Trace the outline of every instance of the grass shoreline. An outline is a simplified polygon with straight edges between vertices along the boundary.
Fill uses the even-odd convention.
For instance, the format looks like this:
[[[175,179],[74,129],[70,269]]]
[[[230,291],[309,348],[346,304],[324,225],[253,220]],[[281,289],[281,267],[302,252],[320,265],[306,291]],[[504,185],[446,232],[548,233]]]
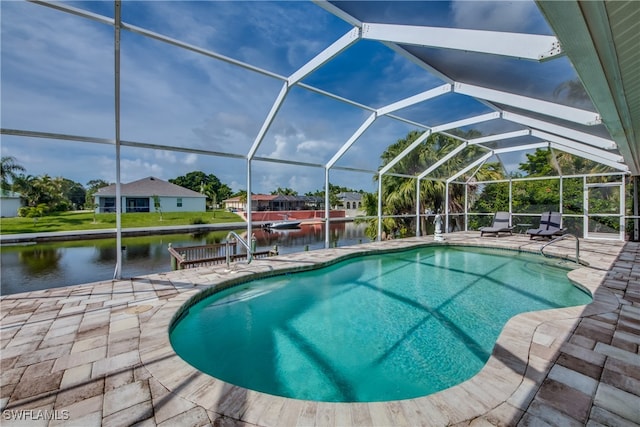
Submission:
[[[73,211],[53,214],[34,219],[18,217],[10,218],[0,218],[0,234],[5,235],[68,231],[86,231],[111,229],[116,228],[116,213],[95,214],[91,211]],[[243,219],[237,214],[223,210],[203,212],[168,212],[161,215],[157,213],[125,213],[121,215],[121,229],[133,228],[156,227],[186,226],[203,227],[219,223],[244,223]]]

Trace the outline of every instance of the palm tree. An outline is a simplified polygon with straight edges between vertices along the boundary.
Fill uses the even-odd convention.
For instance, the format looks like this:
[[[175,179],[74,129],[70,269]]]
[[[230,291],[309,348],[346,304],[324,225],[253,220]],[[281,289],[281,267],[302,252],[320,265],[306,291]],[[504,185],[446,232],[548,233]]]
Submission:
[[[11,156],[2,156],[0,162],[0,186],[2,190],[10,190],[11,186],[10,181],[13,182],[17,176],[16,172],[24,172],[25,168],[17,163],[15,157]]]
[[[421,180],[419,212],[423,212],[427,209],[435,212],[444,210],[446,184],[441,178],[447,178],[478,157],[480,149],[474,146],[465,150],[442,165],[434,173],[434,179]],[[459,141],[446,135],[434,134],[400,160],[392,170],[405,175],[417,176],[446,155],[459,145]],[[413,214],[416,210],[416,181],[412,179],[385,174],[382,181],[383,215],[396,215]],[[422,132],[412,131],[404,138],[389,146],[381,156],[383,166],[394,159],[420,136]],[[386,218],[383,222],[383,232],[388,233],[396,231],[405,236],[414,224],[415,218]],[[450,186],[449,212],[459,212],[463,210],[464,192],[463,186]],[[490,163],[485,165],[477,172],[477,179],[486,180],[503,178],[503,174],[497,164]],[[369,206],[373,202],[377,203],[377,197],[363,199],[368,214],[377,211],[377,206]],[[368,233],[372,238],[377,232],[377,221],[368,227]],[[467,139],[476,135],[465,135]]]

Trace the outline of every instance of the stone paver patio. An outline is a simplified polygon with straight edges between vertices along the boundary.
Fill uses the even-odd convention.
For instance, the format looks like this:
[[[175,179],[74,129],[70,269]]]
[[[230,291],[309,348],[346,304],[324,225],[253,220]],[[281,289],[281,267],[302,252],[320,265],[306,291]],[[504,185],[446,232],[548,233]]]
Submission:
[[[223,266],[178,271],[141,277],[4,296],[1,300],[1,425],[153,426],[246,425],[277,426],[310,425],[412,426],[417,425],[550,425],[631,426],[640,424],[640,242],[581,241],[581,258],[590,265],[569,272],[570,279],[592,291],[594,302],[587,306],[522,314],[511,319],[500,336],[489,361],[478,375],[459,385],[426,397],[401,401],[351,404],[303,401],[272,396],[233,386],[198,372],[175,354],[168,341],[168,326],[182,305],[203,289],[228,281],[281,269],[296,269],[368,249],[394,248],[433,242],[431,237],[369,243],[361,246],[300,253],[235,265],[233,274]],[[448,233],[445,244],[465,244],[538,251],[542,243],[521,236],[479,238],[479,233]],[[549,247],[546,252],[561,257],[573,257],[576,243],[567,240]]]

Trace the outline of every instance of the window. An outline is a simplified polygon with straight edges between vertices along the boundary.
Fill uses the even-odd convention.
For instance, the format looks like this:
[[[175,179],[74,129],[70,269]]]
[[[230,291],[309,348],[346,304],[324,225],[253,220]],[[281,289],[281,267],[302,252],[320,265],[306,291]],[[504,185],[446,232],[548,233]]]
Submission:
[[[182,207],[182,198],[177,198],[177,207]]]
[[[102,212],[114,212],[116,211],[116,207],[115,198],[113,197],[106,197],[101,199],[103,203],[101,209]]]
[[[145,212],[150,212],[150,204],[148,198],[126,198],[126,213]]]

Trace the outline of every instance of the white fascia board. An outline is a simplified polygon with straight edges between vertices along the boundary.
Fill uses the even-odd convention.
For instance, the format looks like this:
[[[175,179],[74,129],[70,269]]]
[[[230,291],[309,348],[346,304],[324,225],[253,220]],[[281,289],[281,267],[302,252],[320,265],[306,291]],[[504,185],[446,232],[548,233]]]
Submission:
[[[465,149],[469,144],[468,142],[464,142],[461,144],[439,160],[428,168],[418,176],[418,179],[422,179],[434,171],[443,164]]]
[[[450,28],[371,23],[362,23],[362,38],[411,45],[468,51],[540,61],[562,54],[560,44],[556,37],[544,35]]]
[[[401,160],[419,145],[427,139],[431,133],[431,131],[427,130],[404,150],[390,162],[381,169],[379,173],[381,175],[387,172]]]
[[[284,100],[288,92],[289,88],[288,84],[285,82],[282,87],[280,91],[259,132],[255,139],[253,144],[247,156],[250,161],[254,156],[272,123],[277,113],[281,107]]]
[[[548,142],[538,142],[540,143],[535,143],[522,145],[518,146],[508,147],[493,150],[495,154],[500,154],[512,152],[523,151],[542,148],[548,148],[549,144]]]
[[[477,138],[471,139],[468,141],[470,145],[474,145],[481,144],[488,142],[496,141],[514,138],[523,136],[527,136],[531,134],[531,131],[527,129],[524,130],[516,131],[499,134],[492,135],[484,137]]]
[[[586,133],[562,126],[510,112],[503,112],[502,117],[503,119],[545,131],[572,139],[580,141],[585,144],[591,145],[597,147],[607,150],[616,149],[617,147],[616,143],[611,140]]]
[[[360,33],[360,29],[356,27],[344,35],[305,64],[295,72],[287,79],[289,86],[292,86],[338,55],[359,40]]]
[[[521,109],[559,118],[576,123],[587,125],[595,125],[601,123],[601,118],[599,114],[592,112],[537,99],[533,98],[464,83],[456,82],[454,85],[454,92],[481,99],[511,106]]]
[[[500,112],[493,112],[489,113],[464,119],[457,121],[443,124],[431,128],[433,134],[434,133],[440,132],[446,130],[459,128],[495,119],[500,118]]]
[[[329,161],[325,166],[325,168],[330,169],[346,152],[355,142],[373,123],[377,117],[376,113],[374,111],[348,140],[339,150]]]
[[[457,173],[447,179],[447,183],[449,183],[453,181],[471,169],[483,163],[491,157],[495,153],[492,151],[490,151],[475,161],[470,164],[466,167]]]
[[[553,142],[567,146],[574,147],[580,150],[591,154],[595,156],[601,157],[611,161],[623,163],[624,161],[623,156],[581,143],[581,142],[572,140],[538,130],[532,130],[532,136],[552,142]]]
[[[578,149],[553,142],[549,142],[551,147],[561,151],[599,163],[625,172],[630,171],[627,165],[605,159],[584,151]]]
[[[452,84],[445,84],[421,93],[404,99],[380,108],[377,111],[379,116],[385,115],[393,112],[416,104],[439,96],[452,91]]]

